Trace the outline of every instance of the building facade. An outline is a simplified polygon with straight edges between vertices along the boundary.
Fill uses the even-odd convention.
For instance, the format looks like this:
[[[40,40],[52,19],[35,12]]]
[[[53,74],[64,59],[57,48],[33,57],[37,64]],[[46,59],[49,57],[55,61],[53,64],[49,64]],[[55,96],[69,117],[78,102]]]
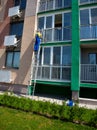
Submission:
[[[4,36],[1,42],[0,57],[0,63],[1,75],[5,75],[5,82],[3,77],[0,82],[4,82],[8,83],[12,85],[16,84],[20,85],[24,85],[28,86],[28,81],[30,80],[30,76],[31,70],[34,70],[35,66],[31,66],[32,62],[33,47],[35,40],[35,34],[36,30],[41,30],[42,35],[39,61],[38,70],[37,74],[36,79],[35,93],[44,94],[48,94],[52,95],[61,96],[67,98],[71,97],[76,100],[80,97],[87,98],[92,98],[97,99],[97,24],[97,0],[15,0],[11,2],[6,4],[9,10],[3,8],[4,12],[9,12],[0,14],[1,19],[1,24],[0,31],[2,32],[0,35]],[[6,21],[7,19],[8,24],[6,29],[2,21]],[[33,71],[32,72],[32,85],[34,78]],[[4,29],[4,35],[2,33]]]

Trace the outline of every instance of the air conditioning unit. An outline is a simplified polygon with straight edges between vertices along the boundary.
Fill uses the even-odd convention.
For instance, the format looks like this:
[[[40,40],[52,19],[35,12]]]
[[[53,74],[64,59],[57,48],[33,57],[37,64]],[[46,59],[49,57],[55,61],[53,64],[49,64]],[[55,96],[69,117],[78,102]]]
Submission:
[[[20,10],[20,6],[14,6],[16,7],[9,8],[8,16],[10,17],[19,16],[19,18],[21,13]]]
[[[0,70],[0,82],[7,83],[11,83],[12,82],[11,75],[11,71],[5,70]]]
[[[17,42],[18,42],[16,36],[17,35],[11,35],[9,36],[5,36],[4,42],[4,46],[16,46]]]

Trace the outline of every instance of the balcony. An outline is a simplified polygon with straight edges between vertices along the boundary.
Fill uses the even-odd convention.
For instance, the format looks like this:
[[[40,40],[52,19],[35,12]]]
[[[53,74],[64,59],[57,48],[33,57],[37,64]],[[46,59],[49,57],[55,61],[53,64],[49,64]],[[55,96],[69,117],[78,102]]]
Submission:
[[[97,39],[97,25],[88,25],[86,26],[80,26],[80,39],[83,40],[92,40],[95,39],[93,40]]]
[[[80,5],[88,4],[97,3],[97,0],[80,0]]]
[[[11,17],[17,16],[20,17],[20,6],[14,6],[16,7],[9,8],[8,16]]]
[[[71,66],[59,66],[45,65],[40,65],[42,66],[38,66],[38,70],[36,78],[36,80],[52,81],[57,81],[55,80],[60,81],[65,81],[70,82],[71,78]],[[34,66],[33,69],[33,74],[32,78],[34,81],[35,77],[35,74],[36,66]]]
[[[81,82],[88,82],[97,83],[97,64],[82,64],[81,67]]]
[[[43,38],[42,39],[42,43],[51,42],[64,41],[71,41],[71,27],[66,27],[60,28],[62,27],[58,28],[60,27],[56,28],[46,29],[42,31]]]
[[[38,10],[38,12],[42,12],[47,11],[58,9],[71,7],[71,0],[64,0],[66,1],[62,0],[40,0],[38,7],[39,7]]]
[[[4,46],[16,46],[17,40],[16,35],[11,35],[9,36],[5,36],[4,42]]]

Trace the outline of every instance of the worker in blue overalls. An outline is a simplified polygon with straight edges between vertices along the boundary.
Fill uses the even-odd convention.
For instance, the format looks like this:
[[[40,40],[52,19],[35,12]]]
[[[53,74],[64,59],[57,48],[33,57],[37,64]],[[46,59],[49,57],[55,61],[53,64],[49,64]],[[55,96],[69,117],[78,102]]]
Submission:
[[[35,40],[34,49],[35,52],[38,52],[41,41],[42,35],[39,30],[38,30],[35,36]]]
[[[37,62],[38,56],[39,46],[40,46],[42,35],[40,31],[41,30],[38,30],[35,36],[35,42],[34,46],[35,58]]]

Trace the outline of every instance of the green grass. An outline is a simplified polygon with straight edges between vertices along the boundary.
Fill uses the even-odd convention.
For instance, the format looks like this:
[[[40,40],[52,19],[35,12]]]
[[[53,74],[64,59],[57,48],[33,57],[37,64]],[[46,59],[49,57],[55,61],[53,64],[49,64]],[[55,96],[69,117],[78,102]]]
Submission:
[[[31,113],[27,113],[22,111],[17,110],[4,107],[0,107],[0,130],[97,130],[97,129],[91,127],[80,125],[78,125],[71,123],[63,121],[51,119],[46,118],[42,116],[36,115]]]

